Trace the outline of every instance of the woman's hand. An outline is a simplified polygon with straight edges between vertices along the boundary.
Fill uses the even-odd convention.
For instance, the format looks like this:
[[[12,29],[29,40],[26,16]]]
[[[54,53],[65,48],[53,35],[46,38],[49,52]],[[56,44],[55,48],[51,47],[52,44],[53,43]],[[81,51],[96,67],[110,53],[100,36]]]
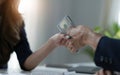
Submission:
[[[102,70],[104,69],[101,70],[95,73],[97,74],[94,75],[112,75],[111,71],[107,70]]]
[[[53,42],[51,44],[55,46],[56,47],[60,46],[64,46],[67,40],[65,37],[65,34],[58,33],[54,35],[48,40]]]

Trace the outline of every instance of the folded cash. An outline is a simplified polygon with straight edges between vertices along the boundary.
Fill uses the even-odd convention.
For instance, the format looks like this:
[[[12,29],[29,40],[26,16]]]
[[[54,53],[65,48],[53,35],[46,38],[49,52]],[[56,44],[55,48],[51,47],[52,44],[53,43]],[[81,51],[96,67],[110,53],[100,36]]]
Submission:
[[[74,27],[74,25],[70,17],[69,16],[65,16],[62,20],[57,26],[59,30],[62,34],[67,34],[68,30],[72,27]],[[66,35],[65,38],[68,39],[72,39],[72,36]],[[79,50],[76,50],[76,52],[77,54]]]
[[[73,26],[73,23],[70,17],[69,16],[65,16],[62,20],[57,26],[60,32],[64,34],[66,34],[69,28]]]

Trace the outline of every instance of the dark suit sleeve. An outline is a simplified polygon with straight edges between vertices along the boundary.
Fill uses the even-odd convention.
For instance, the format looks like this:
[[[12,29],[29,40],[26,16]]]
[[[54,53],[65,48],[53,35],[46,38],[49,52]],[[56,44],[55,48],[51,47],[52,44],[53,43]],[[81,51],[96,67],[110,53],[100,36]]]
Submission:
[[[24,27],[23,27],[21,31],[20,36],[21,37],[20,42],[16,45],[14,49],[17,55],[17,56],[20,66],[23,70],[28,70],[26,69],[25,68],[23,65],[25,61],[32,53],[32,52],[29,45],[26,35],[26,33]]]
[[[102,68],[114,71],[120,71],[120,40],[116,39],[114,39],[106,37],[102,37],[100,40],[96,50],[94,60],[96,65],[102,67]]]

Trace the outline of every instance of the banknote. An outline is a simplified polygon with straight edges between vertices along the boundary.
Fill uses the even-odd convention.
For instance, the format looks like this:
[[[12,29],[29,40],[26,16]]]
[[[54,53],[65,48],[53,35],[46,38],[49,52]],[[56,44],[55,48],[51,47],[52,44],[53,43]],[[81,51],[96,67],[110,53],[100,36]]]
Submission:
[[[67,32],[70,28],[71,27],[73,26],[73,23],[70,17],[69,16],[65,16],[62,20],[57,26],[58,28],[61,33],[66,34]]]
[[[68,16],[65,16],[62,20],[57,26],[59,30],[62,34],[67,34],[68,30],[69,30],[73,27],[75,27],[73,22],[71,18],[67,15]],[[67,40],[68,39],[71,39],[72,37],[73,36],[66,35]],[[77,53],[79,50],[76,50]]]

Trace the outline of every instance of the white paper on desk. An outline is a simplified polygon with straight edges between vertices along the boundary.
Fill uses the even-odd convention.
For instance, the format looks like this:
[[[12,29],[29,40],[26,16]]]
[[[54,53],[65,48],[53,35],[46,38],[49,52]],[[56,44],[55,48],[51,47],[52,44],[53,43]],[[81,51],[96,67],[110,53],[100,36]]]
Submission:
[[[29,75],[31,74],[27,74],[15,73],[9,73],[7,74],[0,74],[1,75]]]
[[[63,75],[63,73],[61,72],[57,72],[53,71],[55,72],[49,71],[40,71],[38,72],[32,72],[32,74],[30,75]]]
[[[73,71],[74,72],[65,72],[64,75],[75,75],[77,73]]]
[[[64,75],[64,72],[68,72],[67,69],[63,69],[53,68],[48,68],[44,67],[39,69],[38,69],[31,72],[31,75]]]

